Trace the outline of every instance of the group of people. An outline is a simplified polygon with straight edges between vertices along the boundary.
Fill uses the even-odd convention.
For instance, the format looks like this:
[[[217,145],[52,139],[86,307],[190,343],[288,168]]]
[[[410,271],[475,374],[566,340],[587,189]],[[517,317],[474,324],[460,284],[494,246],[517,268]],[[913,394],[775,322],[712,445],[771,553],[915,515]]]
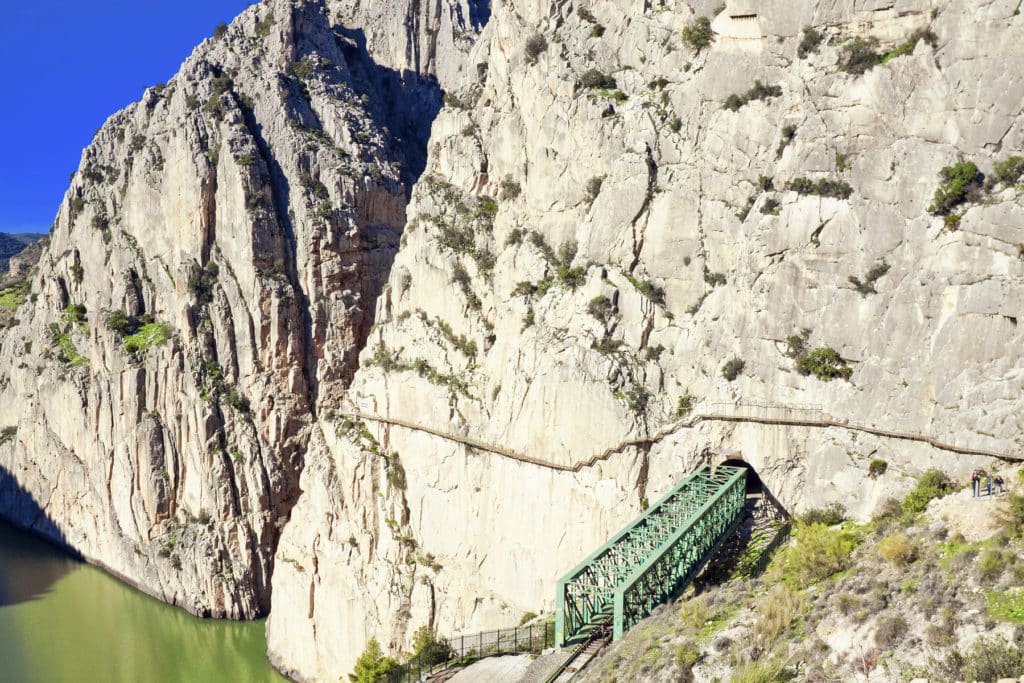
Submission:
[[[1004,479],[998,474],[994,477],[989,473],[982,470],[974,470],[971,476],[973,497],[978,497],[982,495],[982,484],[984,480],[985,495],[992,495],[994,485],[997,494],[1004,492]]]

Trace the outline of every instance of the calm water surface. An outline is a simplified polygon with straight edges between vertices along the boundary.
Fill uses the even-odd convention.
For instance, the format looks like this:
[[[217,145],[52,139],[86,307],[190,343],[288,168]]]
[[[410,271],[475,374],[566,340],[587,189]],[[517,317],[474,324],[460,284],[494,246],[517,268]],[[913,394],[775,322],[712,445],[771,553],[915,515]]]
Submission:
[[[200,620],[140,593],[91,566],[76,561],[51,546],[0,522],[0,681],[15,683],[111,683],[186,682],[190,683],[281,682],[286,680],[275,672],[265,658],[264,623]]]

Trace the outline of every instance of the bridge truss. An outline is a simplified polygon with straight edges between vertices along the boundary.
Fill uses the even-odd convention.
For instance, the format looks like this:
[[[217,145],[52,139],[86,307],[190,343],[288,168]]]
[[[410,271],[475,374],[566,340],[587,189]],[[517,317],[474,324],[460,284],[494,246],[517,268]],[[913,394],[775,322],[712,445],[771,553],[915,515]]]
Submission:
[[[559,580],[557,584],[555,638],[558,647],[574,642],[611,623],[613,638],[618,638],[676,592],[695,578],[715,550],[735,529],[742,519],[745,505],[745,468],[721,466],[714,470],[705,465],[689,476],[575,568]]]

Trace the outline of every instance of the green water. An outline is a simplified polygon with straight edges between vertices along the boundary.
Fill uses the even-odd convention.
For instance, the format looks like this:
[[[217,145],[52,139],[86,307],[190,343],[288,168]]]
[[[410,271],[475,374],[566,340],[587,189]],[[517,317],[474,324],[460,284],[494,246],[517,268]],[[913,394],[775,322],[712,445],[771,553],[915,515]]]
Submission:
[[[201,620],[146,596],[90,566],[73,560],[53,547],[0,522],[0,681],[18,683],[212,682],[283,682],[265,658],[264,623]]]

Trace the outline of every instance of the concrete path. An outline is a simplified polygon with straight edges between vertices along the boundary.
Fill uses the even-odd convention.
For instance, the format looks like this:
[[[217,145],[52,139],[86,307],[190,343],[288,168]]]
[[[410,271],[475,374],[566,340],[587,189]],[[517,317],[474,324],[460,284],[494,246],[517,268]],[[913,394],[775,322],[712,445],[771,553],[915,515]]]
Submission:
[[[486,658],[464,669],[448,680],[452,683],[519,683],[534,659],[525,655],[512,655]]]

